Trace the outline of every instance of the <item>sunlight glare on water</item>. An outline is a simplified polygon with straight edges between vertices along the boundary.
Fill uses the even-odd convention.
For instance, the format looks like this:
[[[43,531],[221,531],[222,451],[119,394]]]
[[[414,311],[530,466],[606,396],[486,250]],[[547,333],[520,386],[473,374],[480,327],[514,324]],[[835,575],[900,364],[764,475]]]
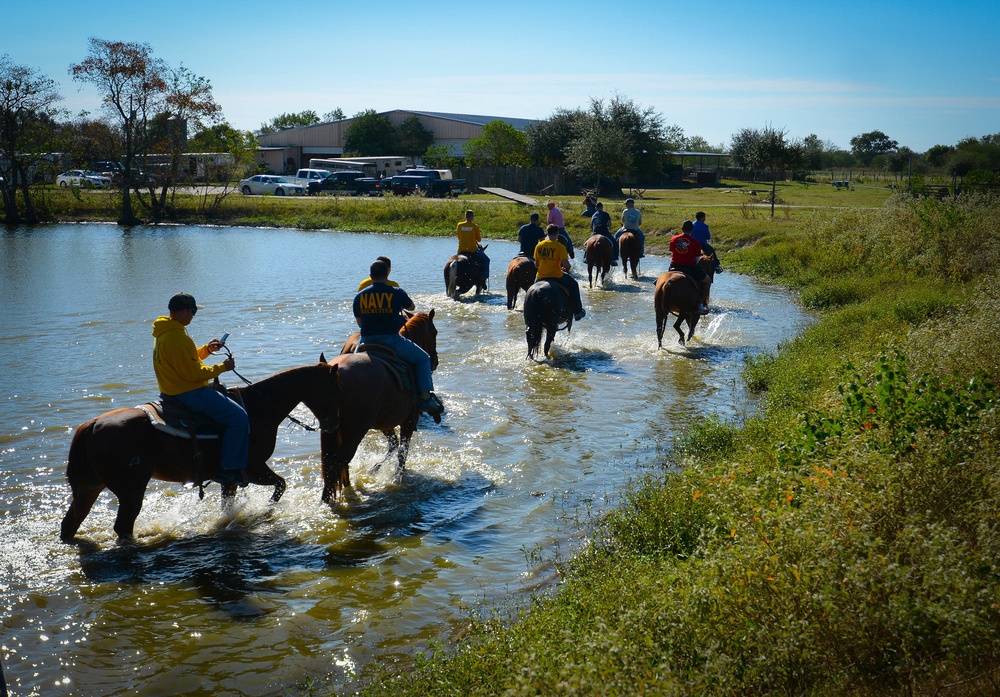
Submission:
[[[3,429],[0,433],[0,615],[3,619],[0,656],[14,695],[281,695],[317,679],[339,684],[378,662],[405,661],[432,640],[456,640],[476,604],[544,586],[555,580],[554,559],[567,554],[633,475],[656,469],[674,434],[709,412],[733,419],[751,405],[738,380],[744,359],[793,336],[809,320],[780,292],[727,272],[713,288],[714,312],[702,320],[693,342],[682,348],[668,326],[662,351],[656,348],[651,287],[667,261],[653,256],[644,259],[640,281],[624,280],[619,268],[604,288],[583,289],[588,318],[558,335],[549,361],[527,361],[522,314],[507,311],[502,277],[494,275],[488,296],[455,302],[445,298],[442,267],[455,245],[451,239],[278,230],[191,227],[122,229],[108,225],[64,225],[8,232],[0,240],[0,288],[7,312],[0,336]],[[280,427],[271,467],[288,481],[283,499],[272,506],[269,487],[241,489],[231,513],[220,511],[218,486],[210,485],[201,501],[197,488],[152,481],[131,543],[119,544],[112,530],[118,502],[105,491],[80,529],[78,545],[60,544],[57,532],[69,498],[64,474],[68,444],[76,425],[107,410],[155,399],[149,326],[175,291],[191,291],[203,307],[188,330],[199,344],[228,331],[240,373],[253,380],[336,353],[355,327],[350,308],[357,284],[379,253],[394,259],[392,274],[423,311],[435,307],[440,363],[434,382],[448,409],[441,425],[423,418],[402,472],[378,433],[368,434],[351,466],[353,488],[331,506],[322,506],[319,437],[287,422]],[[499,274],[517,250],[510,242],[492,241],[489,250]],[[309,424],[314,418],[301,405],[293,415]]]

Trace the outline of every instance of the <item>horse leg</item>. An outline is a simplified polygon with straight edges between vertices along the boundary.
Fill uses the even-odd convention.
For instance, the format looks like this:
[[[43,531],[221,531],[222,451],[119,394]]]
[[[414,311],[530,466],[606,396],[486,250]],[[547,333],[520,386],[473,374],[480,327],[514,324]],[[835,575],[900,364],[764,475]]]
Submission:
[[[141,489],[130,488],[127,492],[115,492],[119,502],[114,529],[120,540],[128,540],[133,537],[134,525],[142,507],[145,490],[145,486]]]
[[[662,310],[658,303],[655,308],[656,322],[656,332],[658,345],[658,349],[662,349],[662,339],[665,328],[667,316],[667,313]]]
[[[550,348],[553,342],[557,329],[546,324],[545,329],[545,338],[543,355],[548,359],[550,356]]]
[[[407,419],[400,427],[400,446],[397,455],[400,470],[404,469],[407,457],[411,439],[416,430],[419,415],[419,411],[417,413]]]
[[[273,503],[277,503],[283,495],[286,490],[287,486],[285,479],[273,471],[270,467],[265,464],[263,473],[253,478],[252,483],[266,486],[269,485],[275,487],[269,500]]]
[[[85,489],[73,487],[69,509],[63,519],[61,526],[60,539],[65,542],[70,542],[75,536],[80,526],[89,513],[104,487],[103,483]]]
[[[321,434],[322,474],[324,483],[321,498],[322,503],[330,503],[331,498],[336,498],[346,488],[350,486],[349,471],[349,465],[355,454],[362,438],[352,439],[352,442],[345,441],[341,428],[332,433],[326,432]]]
[[[695,329],[699,321],[700,317],[700,313],[691,313],[688,318],[688,322],[689,330],[687,338],[689,342],[695,333]]]
[[[681,328],[681,324],[685,319],[687,315],[684,313],[679,313],[676,321],[673,326],[676,331],[677,331],[681,346],[685,345],[685,341],[684,334]]]

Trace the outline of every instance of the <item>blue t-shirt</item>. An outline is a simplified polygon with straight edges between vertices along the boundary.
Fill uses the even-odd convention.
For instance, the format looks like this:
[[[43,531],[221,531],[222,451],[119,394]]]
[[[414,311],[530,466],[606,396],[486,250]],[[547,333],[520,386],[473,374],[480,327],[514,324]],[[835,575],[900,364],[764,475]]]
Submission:
[[[534,223],[529,223],[520,227],[518,233],[518,239],[521,252],[529,258],[533,258],[535,246],[545,237],[544,230],[538,225]]]
[[[401,314],[401,310],[413,307],[413,302],[405,291],[377,281],[356,295],[353,304],[353,312],[355,317],[360,319],[360,333],[364,336],[395,334],[404,326],[405,320]]]
[[[705,222],[697,220],[693,222],[693,229],[690,235],[704,245],[709,242],[711,235],[709,227]]]
[[[593,233],[602,233],[608,235],[610,235],[609,227],[611,220],[610,214],[602,210],[594,213],[591,219],[591,225]]]

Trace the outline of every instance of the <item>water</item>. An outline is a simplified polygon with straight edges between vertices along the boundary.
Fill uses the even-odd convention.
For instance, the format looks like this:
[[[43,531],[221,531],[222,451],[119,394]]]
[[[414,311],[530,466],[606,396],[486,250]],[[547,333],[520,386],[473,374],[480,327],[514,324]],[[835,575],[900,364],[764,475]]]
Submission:
[[[454,247],[453,240],[286,230],[187,227],[123,230],[111,225],[62,225],[9,231],[0,238],[0,292],[4,309],[0,335],[0,618],[0,657],[13,695],[277,695],[296,692],[309,680],[338,684],[373,664],[405,660],[432,641],[458,639],[475,607],[542,587],[556,579],[553,561],[567,556],[632,477],[657,465],[673,434],[709,412],[733,419],[749,406],[738,377],[744,358],[792,337],[808,321],[783,292],[730,273],[719,276],[712,292],[716,312],[703,320],[692,345],[681,349],[668,326],[664,350],[656,350],[651,284],[667,261],[647,257],[640,282],[623,280],[619,269],[606,289],[584,289],[588,318],[557,338],[551,362],[527,362],[522,316],[506,310],[501,273],[517,246],[493,240],[494,291],[480,302],[447,300],[441,269]],[[404,473],[387,460],[381,435],[369,435],[352,465],[353,491],[331,508],[320,503],[319,437],[287,423],[280,430],[272,467],[289,481],[280,504],[269,505],[270,488],[251,487],[238,493],[236,512],[223,516],[216,485],[200,501],[195,489],[153,481],[136,525],[136,543],[119,545],[111,531],[117,502],[105,491],[80,529],[81,545],[60,544],[57,531],[69,497],[63,469],[73,427],[105,411],[154,399],[150,325],[176,291],[192,292],[203,307],[188,330],[199,344],[228,331],[238,370],[252,381],[336,352],[355,326],[350,308],[356,286],[379,253],[394,259],[393,275],[421,309],[437,308],[440,363],[434,381],[449,410],[441,426],[422,420]],[[301,406],[293,414],[308,422],[312,416]]]

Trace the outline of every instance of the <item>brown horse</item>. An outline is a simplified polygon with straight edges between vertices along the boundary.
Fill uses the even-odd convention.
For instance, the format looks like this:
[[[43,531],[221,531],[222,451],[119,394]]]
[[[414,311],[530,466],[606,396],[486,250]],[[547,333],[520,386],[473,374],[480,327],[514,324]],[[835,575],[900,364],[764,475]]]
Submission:
[[[655,281],[654,302],[658,348],[662,348],[662,338],[667,320],[670,314],[676,314],[677,320],[673,325],[678,334],[681,345],[685,345],[685,337],[681,327],[682,322],[687,322],[689,328],[687,340],[692,338],[701,315],[698,311],[698,306],[701,299],[702,291],[698,283],[683,273],[676,271],[667,271]],[[697,264],[708,276],[710,284],[714,279],[715,256],[701,256]],[[706,307],[710,299],[707,293],[704,300]]]
[[[217,473],[219,466],[219,440],[199,440],[200,462],[195,462],[193,446],[190,440],[161,432],[153,427],[146,412],[138,408],[120,408],[92,419],[76,428],[68,456],[67,477],[72,493],[70,505],[61,525],[61,540],[71,541],[102,491],[107,488],[118,498],[118,511],[114,529],[120,538],[130,538],[150,479],[201,485]],[[339,390],[338,368],[321,360],[320,364],[287,370],[249,386],[230,389],[229,394],[246,408],[250,423],[248,473],[252,484],[275,486],[270,500],[277,502],[285,490],[285,480],[266,464],[274,450],[278,426],[300,402],[305,404],[319,420],[323,432],[336,428],[339,417],[336,396]],[[236,492],[235,483],[222,486],[224,506],[230,504]]]
[[[507,302],[507,310],[514,310],[517,297],[519,290],[527,291],[534,282],[537,270],[533,260],[524,256],[517,256],[508,264],[506,280]]]
[[[397,456],[400,467],[405,466],[409,444],[418,422],[417,394],[415,390],[402,389],[391,372],[382,362],[366,353],[347,352],[352,341],[356,341],[356,334],[345,345],[342,354],[331,362],[339,368],[341,388],[338,397],[340,409],[340,424],[335,430],[321,434],[324,486],[321,501],[328,503],[350,485],[349,465],[368,430],[378,429],[386,436],[392,446],[398,443]],[[399,332],[424,349],[430,355],[432,370],[439,364],[436,346],[437,330],[433,323],[434,309],[428,313],[407,314],[406,324]],[[395,434],[396,426],[400,428],[398,441]]]
[[[619,254],[621,261],[623,271],[627,278],[629,271],[629,266],[631,266],[631,275],[634,280],[638,280],[639,276],[637,270],[641,256],[641,243],[637,236],[631,231],[627,231],[622,233],[618,241],[619,247]]]
[[[613,243],[606,236],[599,234],[594,234],[586,241],[584,259],[587,265],[589,288],[593,287],[592,271],[596,268],[598,272],[598,280],[602,284],[610,271],[613,254]]]
[[[474,287],[477,298],[488,285],[488,279],[483,276],[480,264],[475,261],[470,254],[460,253],[449,258],[445,265],[443,270],[445,287],[447,296],[454,300]],[[488,246],[480,246],[479,250],[484,251]]]

